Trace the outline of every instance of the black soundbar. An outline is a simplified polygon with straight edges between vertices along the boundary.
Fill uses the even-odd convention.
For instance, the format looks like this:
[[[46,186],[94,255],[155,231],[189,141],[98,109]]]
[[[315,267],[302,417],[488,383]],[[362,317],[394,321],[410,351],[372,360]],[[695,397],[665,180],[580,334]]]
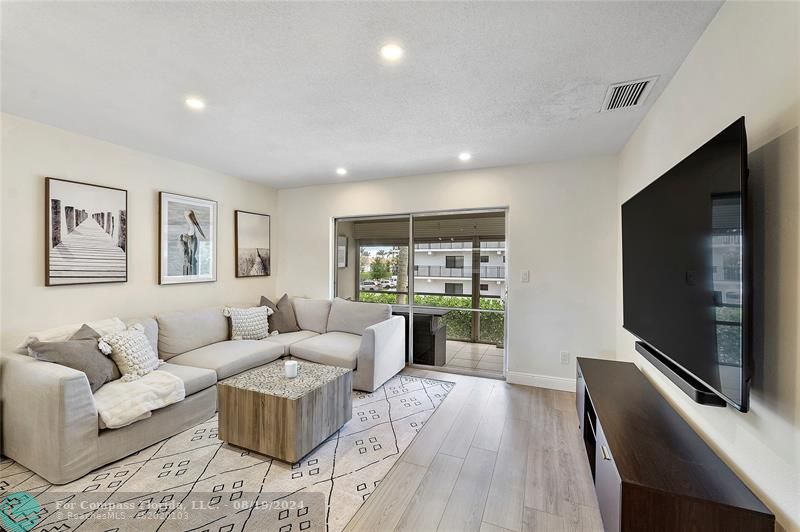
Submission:
[[[663,355],[643,342],[635,342],[635,349],[658,369],[672,382],[682,391],[696,402],[700,404],[711,406],[725,407],[727,403],[709,388],[687,372]]]

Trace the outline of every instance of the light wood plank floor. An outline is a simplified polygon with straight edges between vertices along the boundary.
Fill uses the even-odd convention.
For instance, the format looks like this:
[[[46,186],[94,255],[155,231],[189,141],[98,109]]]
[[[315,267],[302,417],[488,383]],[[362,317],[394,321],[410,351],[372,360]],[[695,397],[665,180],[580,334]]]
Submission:
[[[410,368],[404,373],[456,382],[455,387],[417,436],[412,444],[347,526],[346,531],[378,532],[396,530],[420,532],[431,531],[478,531],[482,532],[525,531],[601,531],[602,527],[589,469],[578,428],[574,393],[507,384],[503,381]]]

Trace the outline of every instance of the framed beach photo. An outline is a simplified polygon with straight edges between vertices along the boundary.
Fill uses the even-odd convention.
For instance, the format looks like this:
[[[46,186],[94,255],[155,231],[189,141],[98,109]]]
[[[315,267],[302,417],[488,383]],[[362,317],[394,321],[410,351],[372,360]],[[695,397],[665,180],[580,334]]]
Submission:
[[[213,282],[217,280],[217,201],[163,192],[160,192],[159,223],[159,248],[160,252],[159,269],[159,284],[174,284],[204,282]]]
[[[343,235],[337,235],[337,268],[347,268],[348,264],[348,237]]]
[[[45,286],[127,282],[127,190],[48,177],[45,180]]]
[[[257,277],[270,275],[270,215],[235,210],[235,235],[236,277]]]

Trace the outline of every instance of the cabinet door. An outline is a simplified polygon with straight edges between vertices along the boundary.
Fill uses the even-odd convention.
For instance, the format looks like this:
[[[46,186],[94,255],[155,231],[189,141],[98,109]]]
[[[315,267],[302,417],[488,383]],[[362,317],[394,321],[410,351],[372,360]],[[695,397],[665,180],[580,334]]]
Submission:
[[[581,370],[579,365],[577,366],[576,383],[576,404],[580,434],[583,434],[584,425],[585,394],[586,396],[585,384]]]
[[[597,434],[595,488],[599,507],[605,530],[609,532],[615,532],[620,530],[621,516],[621,481],[604,433],[598,419],[596,428]]]

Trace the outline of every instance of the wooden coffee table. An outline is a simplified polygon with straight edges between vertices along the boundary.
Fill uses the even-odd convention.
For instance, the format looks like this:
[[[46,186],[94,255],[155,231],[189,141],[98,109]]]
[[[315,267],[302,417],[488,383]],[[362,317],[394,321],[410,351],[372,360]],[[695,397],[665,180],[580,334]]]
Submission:
[[[224,380],[218,383],[219,437],[225,442],[288,462],[295,463],[343,426],[352,416],[352,370],[298,360],[298,377],[290,379],[285,378],[283,359],[271,363]]]

